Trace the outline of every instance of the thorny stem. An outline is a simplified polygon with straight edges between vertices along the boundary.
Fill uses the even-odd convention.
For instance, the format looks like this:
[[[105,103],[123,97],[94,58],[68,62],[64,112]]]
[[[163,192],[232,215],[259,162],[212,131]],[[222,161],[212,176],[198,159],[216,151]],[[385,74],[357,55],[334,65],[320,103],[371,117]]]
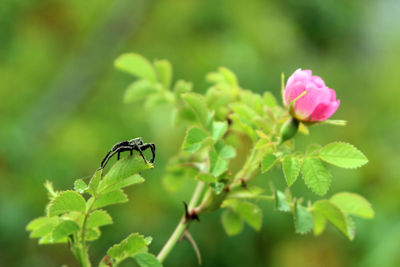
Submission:
[[[185,217],[186,216],[183,216],[172,234],[158,255],[157,258],[162,263],[169,254],[179,240],[181,236],[187,227],[187,221]],[[189,211],[193,209],[198,203],[202,195],[203,190],[205,186],[205,183],[200,181],[197,185],[191,199],[189,203],[188,209]]]
[[[172,250],[181,237],[188,226],[188,222],[184,216],[183,216],[165,245],[160,252],[157,257],[160,262],[163,262]],[[244,177],[243,178],[246,183],[258,173],[258,166],[255,168],[251,168],[251,164],[254,160],[257,155],[257,150],[253,149],[250,154],[243,167],[238,173],[235,178],[231,185],[232,188],[240,186],[240,177]],[[204,195],[200,205],[196,207],[198,204],[203,192],[205,186],[205,182],[198,182],[198,183],[190,201],[188,208],[188,211],[195,211],[198,216],[203,210],[204,205],[211,196],[212,195],[210,190],[207,190],[207,193]]]

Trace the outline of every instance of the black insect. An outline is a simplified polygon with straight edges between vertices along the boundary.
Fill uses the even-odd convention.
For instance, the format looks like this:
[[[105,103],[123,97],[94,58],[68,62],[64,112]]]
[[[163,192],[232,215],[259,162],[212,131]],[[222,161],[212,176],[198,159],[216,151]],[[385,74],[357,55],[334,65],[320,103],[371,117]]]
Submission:
[[[114,145],[104,158],[101,163],[101,168],[104,168],[111,157],[117,154],[117,158],[119,161],[120,157],[120,153],[126,151],[130,151],[130,155],[132,155],[133,151],[134,150],[138,151],[146,164],[147,164],[147,161],[142,152],[149,148],[151,149],[152,153],[152,158],[149,163],[153,163],[155,158],[155,145],[152,143],[143,143],[142,139],[140,137],[136,138],[135,138],[128,141],[123,141]]]

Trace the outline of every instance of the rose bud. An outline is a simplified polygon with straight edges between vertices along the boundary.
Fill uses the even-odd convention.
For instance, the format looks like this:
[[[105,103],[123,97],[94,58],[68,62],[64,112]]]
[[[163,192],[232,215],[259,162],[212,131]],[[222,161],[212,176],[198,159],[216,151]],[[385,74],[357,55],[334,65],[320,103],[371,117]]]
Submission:
[[[297,120],[304,122],[315,122],[327,120],[335,113],[339,106],[341,100],[337,100],[335,90],[328,88],[319,76],[312,76],[312,70],[304,70],[298,69],[288,79],[284,92],[284,97],[285,105],[289,106],[291,114]]]
[[[337,110],[340,104],[340,100],[337,100],[335,90],[328,88],[323,80],[318,76],[312,76],[312,71],[298,69],[289,77],[284,90],[284,104],[289,108],[289,112],[292,117],[281,127],[281,143],[293,137],[297,133],[299,122],[303,122],[307,124],[311,124],[315,122],[320,122],[329,119]]]

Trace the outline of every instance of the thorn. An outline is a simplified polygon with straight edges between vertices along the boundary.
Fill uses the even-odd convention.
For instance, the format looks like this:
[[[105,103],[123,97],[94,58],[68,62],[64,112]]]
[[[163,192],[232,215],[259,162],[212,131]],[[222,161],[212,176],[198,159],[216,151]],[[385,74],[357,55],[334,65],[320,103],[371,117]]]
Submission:
[[[189,242],[190,246],[191,245],[195,252],[197,257],[198,263],[198,265],[200,265],[202,264],[202,260],[201,256],[200,251],[194,239],[188,230],[187,228],[183,233],[180,239],[180,241],[184,239]]]

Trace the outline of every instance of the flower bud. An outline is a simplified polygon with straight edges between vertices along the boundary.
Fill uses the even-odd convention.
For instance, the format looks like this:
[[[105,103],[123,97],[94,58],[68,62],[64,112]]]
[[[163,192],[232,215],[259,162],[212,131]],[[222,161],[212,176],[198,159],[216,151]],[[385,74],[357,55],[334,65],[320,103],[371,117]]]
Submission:
[[[312,70],[304,70],[298,69],[288,79],[284,92],[284,97],[285,105],[290,108],[291,116],[302,122],[315,122],[327,120],[336,112],[340,104],[340,100],[337,100],[335,90],[328,88],[323,80],[318,76],[312,76]]]
[[[299,125],[300,121],[295,118],[291,118],[287,120],[283,125],[280,132],[280,143],[282,143],[294,137],[296,134],[298,130]]]

